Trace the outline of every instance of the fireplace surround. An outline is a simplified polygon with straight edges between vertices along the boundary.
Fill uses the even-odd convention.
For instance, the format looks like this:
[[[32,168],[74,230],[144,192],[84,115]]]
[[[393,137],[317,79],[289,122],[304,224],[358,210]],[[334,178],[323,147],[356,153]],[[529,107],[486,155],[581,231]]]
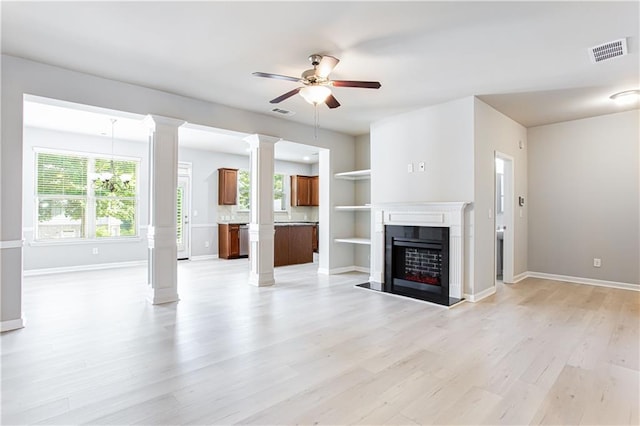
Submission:
[[[443,248],[442,258],[448,257],[448,277],[440,276],[441,284],[448,285],[448,300],[441,296],[439,300],[421,299],[444,305],[449,306],[463,299],[465,257],[465,220],[464,211],[469,202],[417,202],[415,203],[375,203],[372,208],[371,263],[371,270],[368,287],[372,289],[387,292],[392,284],[387,277],[388,270],[386,266],[387,250],[387,229],[392,226],[441,229],[440,236],[446,239],[447,248]],[[427,236],[426,240],[433,240],[433,234]],[[442,232],[443,227],[447,231],[445,236]],[[411,287],[414,283],[410,283],[404,287]],[[416,296],[403,294],[410,297]]]

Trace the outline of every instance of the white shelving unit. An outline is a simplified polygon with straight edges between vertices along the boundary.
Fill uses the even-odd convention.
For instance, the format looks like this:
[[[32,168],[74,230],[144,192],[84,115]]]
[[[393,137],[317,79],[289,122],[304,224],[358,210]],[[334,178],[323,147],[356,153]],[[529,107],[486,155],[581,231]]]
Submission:
[[[354,244],[366,245],[370,245],[371,244],[371,240],[367,238],[357,237],[351,237],[349,238],[337,238],[333,240],[336,242]]]
[[[338,211],[368,211],[372,208],[371,207],[370,205],[355,205],[351,206],[335,206],[335,210]]]
[[[370,179],[371,172],[370,168],[365,170],[360,170],[337,173],[333,176],[337,179],[352,180],[352,181]],[[348,212],[370,212],[371,208],[371,204],[366,204],[362,205],[340,205],[334,207],[335,211]],[[334,242],[363,245],[370,245],[371,243],[370,238],[359,236],[349,236],[351,237],[338,238],[334,238]]]
[[[370,179],[371,169],[367,169],[365,170],[361,170],[338,173],[334,175],[336,179],[357,180],[366,179]]]

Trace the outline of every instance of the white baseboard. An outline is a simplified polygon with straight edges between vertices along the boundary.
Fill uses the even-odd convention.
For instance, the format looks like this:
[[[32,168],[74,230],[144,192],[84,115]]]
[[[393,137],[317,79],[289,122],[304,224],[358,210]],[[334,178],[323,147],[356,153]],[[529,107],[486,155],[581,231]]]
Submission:
[[[34,276],[51,274],[62,273],[86,271],[90,271],[108,269],[128,267],[141,266],[147,265],[147,260],[142,261],[120,262],[73,266],[65,267],[24,270],[23,275],[26,276]]]
[[[220,257],[217,255],[201,255],[199,256],[191,256],[189,260],[192,261],[199,261],[208,260],[217,259]]]
[[[478,302],[496,293],[496,289],[495,285],[491,287],[478,293],[473,295],[469,294],[464,294],[464,298],[469,301],[472,302]]]
[[[0,322],[0,332],[4,332],[19,329],[25,327],[26,323],[26,321],[23,317],[19,319],[4,321]]]
[[[578,277],[544,273],[528,271],[526,277],[545,279],[549,280],[560,281],[597,286],[636,291],[640,291],[640,285],[628,283],[609,281]]]
[[[331,269],[323,268],[318,268],[318,274],[331,275],[346,273],[351,272],[358,272],[369,273],[369,270],[370,269],[358,266],[353,265],[349,266]]]

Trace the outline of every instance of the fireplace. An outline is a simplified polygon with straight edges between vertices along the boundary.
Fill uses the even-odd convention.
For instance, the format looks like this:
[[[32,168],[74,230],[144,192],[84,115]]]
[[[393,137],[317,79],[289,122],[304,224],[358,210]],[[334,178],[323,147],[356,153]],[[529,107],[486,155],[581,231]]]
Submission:
[[[389,225],[385,227],[385,286],[384,291],[391,293],[433,302],[448,306],[460,299],[450,300],[449,287],[449,228],[442,227],[407,226]]]
[[[465,225],[465,208],[469,202],[423,202],[405,203],[391,202],[373,204],[372,210],[371,267],[369,282],[361,286],[372,290],[401,295],[429,301],[449,307],[456,305],[464,299],[465,277],[465,239],[473,239],[472,234],[465,234],[465,229],[468,225],[472,230],[472,224]],[[429,268],[421,268],[424,263]]]

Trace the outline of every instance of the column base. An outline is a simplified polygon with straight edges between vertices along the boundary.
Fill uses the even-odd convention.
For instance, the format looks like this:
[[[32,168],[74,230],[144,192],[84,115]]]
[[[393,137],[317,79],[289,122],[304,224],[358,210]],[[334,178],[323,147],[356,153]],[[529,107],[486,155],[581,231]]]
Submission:
[[[267,274],[251,274],[249,278],[249,284],[260,287],[272,286],[275,284],[275,280],[273,274]]]
[[[178,294],[175,289],[154,289],[152,288],[147,295],[147,299],[151,304],[155,305],[176,302],[180,301]]]

